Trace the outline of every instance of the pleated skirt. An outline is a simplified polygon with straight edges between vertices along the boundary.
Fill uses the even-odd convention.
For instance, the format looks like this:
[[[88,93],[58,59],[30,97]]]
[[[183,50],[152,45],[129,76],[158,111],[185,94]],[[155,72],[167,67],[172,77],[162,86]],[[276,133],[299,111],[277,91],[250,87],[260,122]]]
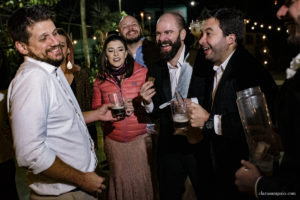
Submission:
[[[105,150],[110,169],[109,192],[109,200],[154,200],[152,176],[151,172],[152,154],[152,142],[151,135],[145,134],[140,136],[133,141],[125,143],[118,142],[111,139],[107,137],[105,139]]]

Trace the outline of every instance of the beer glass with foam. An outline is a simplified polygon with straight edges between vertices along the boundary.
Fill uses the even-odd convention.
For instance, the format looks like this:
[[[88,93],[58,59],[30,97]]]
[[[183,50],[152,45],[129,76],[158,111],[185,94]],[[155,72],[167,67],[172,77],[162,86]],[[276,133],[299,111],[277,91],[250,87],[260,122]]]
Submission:
[[[186,103],[183,101],[179,101],[175,99],[171,101],[171,106],[172,116],[174,124],[174,127],[175,129],[180,128],[186,128],[189,124],[188,112]]]

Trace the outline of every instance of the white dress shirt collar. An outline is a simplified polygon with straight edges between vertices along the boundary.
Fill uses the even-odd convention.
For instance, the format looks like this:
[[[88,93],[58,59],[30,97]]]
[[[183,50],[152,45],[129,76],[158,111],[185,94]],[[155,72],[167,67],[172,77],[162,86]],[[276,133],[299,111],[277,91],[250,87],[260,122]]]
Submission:
[[[216,64],[213,68],[215,72],[216,71],[215,73],[214,80],[212,96],[212,101],[214,101],[214,98],[220,81],[222,77],[224,70],[225,72],[225,68],[226,68],[229,61],[235,51],[235,49],[220,66],[216,66]]]
[[[168,62],[167,63],[169,71],[170,77],[171,88],[172,96],[174,95],[176,87],[177,87],[178,81],[180,76],[180,72],[184,62],[184,60],[185,46],[184,46],[175,67],[173,66]]]
[[[222,64],[218,66],[216,65],[213,66],[213,69],[216,71],[218,71],[218,68],[221,67],[222,68],[222,72],[226,70],[225,69],[229,61],[233,54],[234,54],[235,50],[227,57],[227,58]]]
[[[58,67],[56,67],[48,63],[41,61],[35,59],[31,57],[25,56],[25,61],[32,62],[37,64],[47,71],[50,74],[55,73],[55,72]]]
[[[177,62],[175,67],[182,67],[182,66],[184,62],[185,48],[185,44],[184,46],[181,53],[179,58]],[[172,66],[168,61],[167,63],[169,70],[170,68],[174,68],[174,66]]]

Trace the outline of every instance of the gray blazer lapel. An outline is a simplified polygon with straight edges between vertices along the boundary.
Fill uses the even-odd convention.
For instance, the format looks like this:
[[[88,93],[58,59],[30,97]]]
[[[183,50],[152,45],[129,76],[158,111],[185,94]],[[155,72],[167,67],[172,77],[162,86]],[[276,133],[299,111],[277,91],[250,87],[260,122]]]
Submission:
[[[190,82],[192,74],[193,69],[191,65],[187,62],[185,60],[181,69],[180,78],[179,76],[178,84],[176,88],[176,92],[177,91],[184,97],[182,98],[186,98],[188,93]]]

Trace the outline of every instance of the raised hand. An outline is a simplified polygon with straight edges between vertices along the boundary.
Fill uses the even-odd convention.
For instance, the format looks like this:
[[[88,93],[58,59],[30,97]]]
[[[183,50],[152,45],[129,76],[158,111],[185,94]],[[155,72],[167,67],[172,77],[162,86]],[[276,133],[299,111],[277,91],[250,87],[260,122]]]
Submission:
[[[153,81],[148,81],[144,83],[140,89],[139,96],[141,96],[143,100],[144,104],[148,105],[149,104],[152,102],[152,98],[155,94],[156,92],[154,88],[153,87],[154,84]]]
[[[133,104],[132,99],[127,99],[124,101],[125,107],[125,112],[127,116],[129,116],[134,112],[134,108]]]

